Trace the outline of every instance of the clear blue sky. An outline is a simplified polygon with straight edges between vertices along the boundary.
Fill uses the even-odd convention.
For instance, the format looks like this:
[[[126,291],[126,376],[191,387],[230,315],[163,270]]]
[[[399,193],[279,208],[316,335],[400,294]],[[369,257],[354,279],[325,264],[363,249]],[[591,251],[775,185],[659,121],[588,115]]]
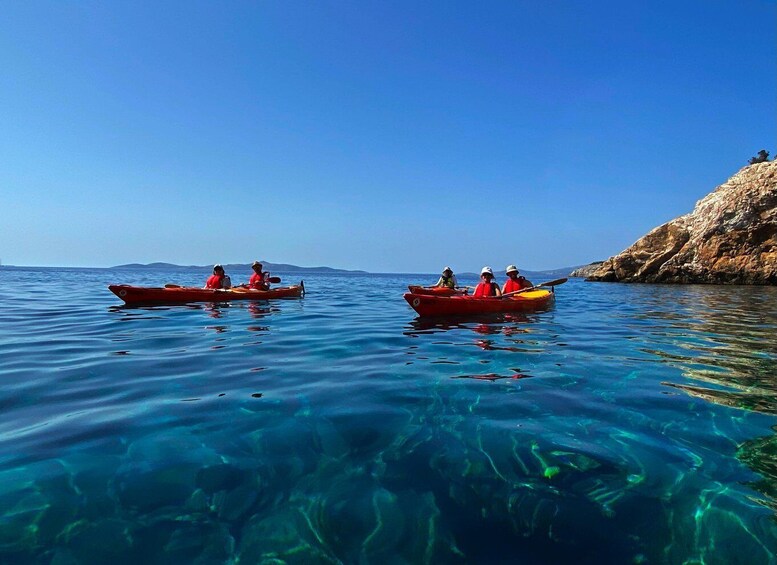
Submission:
[[[657,225],[692,210],[694,203],[741,168],[761,148],[777,152],[777,2],[764,0],[633,1],[377,2],[368,1],[162,2],[25,2],[3,2],[0,28],[0,261],[12,265],[99,266],[156,261],[189,264],[265,261],[389,272],[435,272],[448,263],[457,271],[475,271],[485,264],[539,270],[588,263],[617,253]]]

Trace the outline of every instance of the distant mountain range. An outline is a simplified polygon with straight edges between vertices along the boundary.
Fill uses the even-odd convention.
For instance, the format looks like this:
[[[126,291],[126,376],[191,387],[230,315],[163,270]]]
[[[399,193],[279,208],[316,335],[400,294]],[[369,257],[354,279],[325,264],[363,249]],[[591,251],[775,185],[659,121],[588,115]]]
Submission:
[[[288,264],[263,262],[264,270],[268,272],[286,272],[344,274],[371,274],[367,271],[339,269],[324,266],[312,267],[304,267]],[[126,270],[192,270],[200,272],[211,272],[213,265],[182,265],[160,262],[146,264],[134,263],[114,266],[107,269]],[[570,267],[537,271],[521,270],[520,274],[533,281],[537,279],[551,279],[574,276],[585,276],[571,273],[588,265],[579,265]],[[223,264],[228,274],[238,274],[242,272],[251,272],[250,264],[234,264]],[[62,267],[28,267],[16,265],[0,265],[0,269],[47,268],[64,268]],[[457,277],[479,277],[479,272],[467,272],[456,272]],[[420,274],[436,276],[434,272],[426,273],[372,273],[376,274],[411,274],[416,275]],[[500,269],[494,269],[498,277],[504,274]]]
[[[298,272],[321,273],[342,273],[363,274],[367,271],[337,269],[323,266],[317,267],[303,267],[287,264],[278,264],[267,262],[262,262],[264,271],[271,272]],[[111,267],[113,269],[158,269],[162,270],[181,269],[193,269],[207,271],[211,271],[214,265],[206,265],[202,266],[192,265],[185,266],[160,262],[147,264],[140,264],[136,263],[120,265]],[[251,272],[251,263],[247,264],[225,264],[223,265],[227,273],[245,271]]]
[[[568,277],[575,270],[583,266],[571,266],[573,267],[556,268],[558,269],[540,270],[537,271],[521,269],[519,274],[531,280],[538,278],[557,278]],[[461,273],[456,273],[457,276],[472,276],[479,277],[479,272],[465,272]],[[501,276],[505,274],[503,270],[494,268],[494,272],[497,277]]]
[[[358,270],[346,270],[322,266],[316,267],[304,267],[288,264],[279,264],[267,262],[262,262],[264,270],[270,272],[297,272],[320,273],[333,273],[366,274],[368,271]],[[201,271],[212,271],[212,265],[190,265],[186,266],[160,262],[146,264],[134,263],[115,266],[111,269],[158,269],[162,270],[181,269],[189,269]],[[521,271],[522,275],[529,279],[538,278],[559,278],[569,276],[572,271],[582,266],[576,266],[549,270],[537,271]],[[227,273],[251,272],[251,264],[223,264]],[[480,273],[468,272],[456,273],[458,277],[465,276],[471,276],[478,277]]]

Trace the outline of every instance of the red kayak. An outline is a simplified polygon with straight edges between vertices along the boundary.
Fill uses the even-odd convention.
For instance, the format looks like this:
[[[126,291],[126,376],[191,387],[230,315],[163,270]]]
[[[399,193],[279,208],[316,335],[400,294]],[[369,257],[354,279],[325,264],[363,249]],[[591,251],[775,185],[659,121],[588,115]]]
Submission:
[[[407,286],[411,294],[417,294],[439,296],[447,296],[462,295],[466,294],[466,290],[451,289],[446,287],[426,287],[415,285]]]
[[[263,300],[279,298],[294,298],[301,297],[304,293],[304,285],[302,281],[297,285],[275,288],[265,291],[241,287],[237,287],[230,289],[206,289],[195,287],[181,287],[170,285],[163,287],[139,287],[127,285],[110,285],[108,289],[129,305],[142,304],[170,304],[196,302],[223,302],[235,300]]]
[[[554,298],[554,292],[543,289],[537,289],[524,292],[503,298],[499,297],[487,297],[475,298],[471,296],[437,296],[409,293],[404,294],[404,298],[413,309],[421,316],[471,315],[523,311],[541,309],[550,305]]]

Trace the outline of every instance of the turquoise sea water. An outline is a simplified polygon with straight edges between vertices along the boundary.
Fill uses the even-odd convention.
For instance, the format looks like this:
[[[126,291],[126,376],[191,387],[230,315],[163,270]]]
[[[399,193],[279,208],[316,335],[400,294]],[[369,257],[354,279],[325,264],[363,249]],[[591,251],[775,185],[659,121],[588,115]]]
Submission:
[[[434,277],[399,275],[304,275],[308,294],[303,300],[127,308],[105,288],[110,283],[160,285],[166,282],[202,284],[201,275],[188,272],[22,269],[1,268],[0,287],[0,563],[547,563],[773,563],[777,561],[777,288],[594,284],[575,280],[558,287],[555,307],[543,312],[489,318],[421,321],[401,298],[407,283],[431,283]],[[300,275],[282,274],[285,283],[298,282]]]

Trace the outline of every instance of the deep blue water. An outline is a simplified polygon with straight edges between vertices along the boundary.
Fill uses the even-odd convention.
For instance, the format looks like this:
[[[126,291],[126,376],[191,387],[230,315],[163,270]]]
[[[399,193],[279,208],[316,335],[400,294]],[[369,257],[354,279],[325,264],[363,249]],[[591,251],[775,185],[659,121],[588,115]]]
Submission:
[[[190,272],[28,269],[1,268],[0,281],[0,563],[508,563],[775,563],[777,556],[777,288],[622,285],[573,281],[558,287],[556,305],[548,311],[494,318],[421,321],[401,298],[407,283],[431,283],[435,277],[400,275],[304,275],[308,294],[303,300],[128,308],[107,290],[107,284],[202,284],[203,275]],[[285,283],[298,282],[300,275],[282,274]]]

